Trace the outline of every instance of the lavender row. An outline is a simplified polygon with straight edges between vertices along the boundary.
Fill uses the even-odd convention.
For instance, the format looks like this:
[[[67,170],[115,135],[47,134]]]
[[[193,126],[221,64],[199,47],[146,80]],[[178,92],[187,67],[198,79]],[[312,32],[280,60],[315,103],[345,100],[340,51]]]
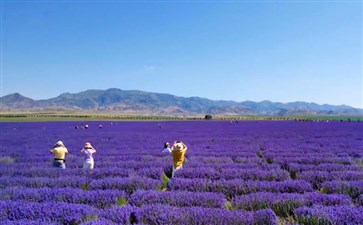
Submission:
[[[112,189],[123,190],[127,193],[130,194],[137,190],[157,190],[159,187],[161,182],[158,180],[146,178],[138,177],[134,177],[132,178],[110,178],[104,179],[94,180],[89,183],[88,189],[91,190],[96,190],[100,189],[105,190]]]
[[[276,225],[277,221],[276,216],[272,210],[260,210],[255,212],[237,211],[229,211],[222,209],[218,209],[198,207],[185,207],[181,208],[165,205],[145,205],[141,207],[126,206],[122,207],[112,207],[102,211],[90,206],[75,204],[55,203],[51,202],[45,203],[38,203],[18,201],[0,201],[0,222],[11,224],[11,221],[22,221],[28,224],[36,223],[41,224],[100,224],[104,223],[109,224],[113,223],[120,224],[197,224],[221,224],[268,225]]]
[[[208,224],[212,225],[217,224],[233,225],[237,224],[250,225],[276,225],[277,223],[276,215],[270,210],[261,210],[256,212],[236,211],[229,211],[222,209],[218,209],[198,207],[184,207],[182,208],[164,205],[160,205],[145,205],[139,208],[130,206],[120,207],[114,207],[106,210],[101,215],[115,223],[120,224],[140,223],[147,224],[163,224],[167,225],[178,224],[186,224],[197,225]]]
[[[63,177],[82,176],[86,176],[81,168],[75,169],[70,169],[62,170],[51,168],[44,170],[44,166],[40,168],[32,168],[24,169],[8,168],[0,171],[0,176],[5,177],[23,177],[27,178],[36,177],[41,177],[56,178]],[[93,173],[90,176],[95,179],[100,179],[108,177],[127,177],[136,175],[150,177],[159,178],[163,170],[162,168],[152,168],[151,172],[148,168],[142,168],[138,170],[135,170],[131,168],[117,168],[112,168],[94,169]]]
[[[290,179],[288,172],[282,170],[276,165],[267,165],[252,169],[235,166],[231,166],[226,168],[220,167],[191,167],[189,165],[177,175],[180,177],[185,178],[202,178],[215,179],[235,179],[239,178],[241,179],[272,180],[285,180]],[[75,169],[59,170],[51,168],[48,170],[44,170],[44,167],[18,169],[9,167],[0,171],[0,176],[9,176],[16,177],[20,176],[27,177],[47,177],[56,178],[62,176],[82,176],[84,172],[80,169]],[[99,169],[95,169],[92,177],[97,179],[102,178],[119,176],[117,177],[125,177],[137,175],[151,178],[158,179],[163,171],[162,167],[155,167],[135,169],[134,168],[114,167]]]
[[[360,181],[331,181],[323,182],[320,187],[321,191],[321,192],[330,194],[331,193],[339,193],[348,195],[355,199],[359,197],[359,195],[363,194],[363,180],[358,180]]]
[[[202,178],[215,180],[224,179],[229,180],[234,179],[257,180],[281,181],[290,179],[290,174],[286,171],[279,169],[264,170],[268,168],[245,169],[221,168],[218,170],[212,167],[207,167],[191,168],[187,167],[178,173],[178,178],[189,178],[187,179]],[[163,168],[159,167],[152,167],[150,168],[141,168],[137,170],[130,168],[129,169],[123,168],[113,168],[95,169],[91,177],[95,179],[101,179],[109,177],[126,177],[137,176],[146,177],[158,180],[163,172]],[[51,178],[80,176],[84,176],[82,169],[70,169],[62,171],[56,169],[44,170],[44,168],[19,169],[9,168],[0,172],[1,176],[22,177],[47,177]]]
[[[153,161],[143,162],[133,160],[129,161],[122,161],[122,163],[118,161],[103,162],[96,159],[95,160],[95,168],[104,168],[115,167],[115,163],[116,164],[118,168],[133,169],[137,170],[142,168],[159,167],[163,167],[167,165],[171,164],[171,158],[168,160],[156,162]],[[49,162],[45,163],[37,164],[25,162],[17,162],[14,164],[14,168],[18,168],[22,169],[31,168],[33,167],[38,168],[43,167],[41,168],[47,167],[51,169],[52,161],[50,158]],[[78,160],[76,164],[74,161],[73,163],[71,159],[67,158],[66,159],[66,167],[69,168],[82,168],[83,162],[84,162],[82,158],[82,160]],[[10,165],[6,167],[11,167],[11,165]]]
[[[255,162],[263,162],[262,158],[268,159],[272,159],[277,162],[286,161],[293,163],[302,163],[306,162],[309,164],[333,163],[347,165],[351,164],[353,156],[346,155],[342,156],[338,156],[335,153],[329,152],[327,154],[321,153],[306,152],[290,154],[285,150],[282,152],[264,152],[260,151],[244,152],[238,152],[234,149],[230,152],[222,146],[216,152],[206,151],[202,154],[195,152],[186,154],[191,160],[201,162],[206,164],[215,163],[238,163],[246,161]],[[134,149],[126,149],[122,150],[118,149],[112,150],[103,149],[105,152],[97,154],[97,160],[105,162],[123,161],[154,162],[161,162],[167,157],[159,152],[161,147],[159,147],[152,152],[143,150],[144,151],[138,151]],[[41,155],[22,155],[20,151],[17,155],[14,151],[11,156],[20,163],[24,162],[35,163],[42,163],[47,162],[52,159],[52,155],[49,154],[49,150],[45,150]],[[82,161],[83,156],[79,154],[77,149],[77,154],[74,154],[70,151],[68,158],[74,161]],[[112,156],[113,151],[120,153],[119,154]],[[359,152],[357,152],[357,158],[361,157]],[[133,150],[133,154],[128,153]],[[0,153],[0,158],[4,153]],[[307,154],[312,157],[306,157]],[[220,149],[224,149],[223,153]]]
[[[188,157],[193,161],[201,162],[206,164],[217,163],[239,163],[247,161],[259,163],[263,161],[260,157],[267,159],[272,159],[277,162],[284,161],[299,163],[319,164],[324,163],[333,163],[347,165],[352,163],[352,156],[349,154],[337,156],[337,154],[330,151],[326,153],[323,152],[317,153],[306,151],[299,153],[297,153],[295,149],[288,147],[289,151],[294,151],[293,154],[286,151],[286,149],[280,152],[263,152],[259,151],[243,152],[236,151],[236,149],[232,149],[230,152],[222,146],[215,151],[217,152],[207,151],[200,155],[201,152],[193,151]],[[152,151],[144,150],[140,151],[136,149],[103,149],[103,152],[98,153],[96,157],[100,162],[108,162],[121,161],[125,162],[132,161],[140,162],[140,163],[153,161],[158,163],[163,161],[168,157],[160,153],[160,146]],[[27,162],[32,163],[47,162],[52,159],[52,155],[48,154],[48,150],[38,155],[23,155],[19,152],[17,155],[12,153],[17,160],[18,163],[25,163]],[[77,150],[77,154],[69,154],[68,157],[71,161],[80,161],[84,158],[80,155],[78,155],[78,148]],[[224,152],[220,152],[222,148]],[[310,157],[306,157],[307,153]],[[28,151],[33,152],[33,149]]]
[[[258,180],[281,181],[290,179],[290,174],[286,171],[279,169],[267,171],[258,168],[254,169],[220,169],[220,172],[212,167],[191,168],[187,167],[178,173],[178,178],[186,178],[190,179],[194,178],[209,179],[215,180],[222,179],[230,180],[231,179]],[[106,168],[104,169],[95,169],[91,176],[94,179],[102,179],[110,177],[125,177],[140,176],[155,179],[159,179],[163,172],[163,168],[144,168],[137,170],[122,168]],[[11,169],[7,169],[0,172],[1,176],[14,177],[23,177],[27,178],[34,177],[41,177],[56,178],[61,177],[84,176],[82,169],[70,169],[63,171],[51,168],[50,170],[46,170],[39,168],[35,169],[21,170]]]
[[[267,164],[245,163],[241,164],[235,163],[208,164],[197,162],[189,162],[186,168],[191,169],[209,168],[211,174],[205,174],[212,178],[218,176],[227,179],[234,179],[238,178],[247,179],[270,180],[282,180],[289,179],[289,174],[285,171],[279,169],[280,165],[276,164]],[[285,163],[281,167],[290,171],[292,178],[296,180],[296,175],[301,176],[297,179],[309,179],[310,182],[315,183],[311,175],[322,181],[326,181],[338,179],[343,180],[360,180],[363,176],[363,168],[359,166],[355,165],[329,164],[326,166],[291,164]],[[79,162],[76,166],[66,162],[67,170],[61,172],[53,169],[50,162],[46,164],[39,164],[17,163],[16,166],[8,166],[0,165],[0,176],[14,176],[37,177],[57,177],[61,174],[70,175],[81,175],[81,169],[83,162]],[[133,161],[123,162],[115,167],[115,162],[110,165],[95,161],[95,170],[99,177],[114,176],[127,176],[130,170],[142,170],[146,168],[164,168],[171,164],[170,159],[163,162],[150,162],[146,163]],[[251,172],[258,173],[256,172],[266,170],[274,172],[261,172],[258,174],[252,174]],[[196,171],[195,177],[203,178]],[[331,173],[325,172],[324,168],[330,169]],[[186,174],[185,179],[191,176]],[[44,167],[50,167],[45,171]],[[102,171],[107,171],[104,175]],[[342,171],[349,171],[347,173]]]
[[[124,168],[130,168],[138,169],[143,167],[152,166],[163,166],[167,164],[170,164],[172,160],[171,156],[163,156],[153,157],[146,160],[137,160],[137,158],[126,160],[120,159],[112,160],[108,160],[95,156],[95,162],[97,163],[97,167],[101,168],[110,167],[114,167],[116,162],[123,162],[118,165]],[[263,164],[263,160],[251,158],[247,158],[239,157],[233,160],[230,158],[225,158],[211,157],[201,160],[197,159],[193,157],[188,157],[189,160],[192,167],[198,167],[199,165],[208,166],[223,166],[226,164],[234,165],[235,163],[240,164],[256,164],[260,165]],[[14,157],[15,163],[4,166],[0,164],[0,167],[6,167],[14,165],[18,168],[37,167],[45,165],[50,165],[53,159],[52,156],[47,156],[46,158],[41,160],[37,159],[33,159],[29,158],[22,160],[15,158]],[[82,166],[83,158],[77,157],[73,157],[68,155],[66,159],[66,164],[71,165],[73,169],[78,166]]]
[[[89,181],[86,177],[70,176],[63,176],[65,177],[53,178],[49,178],[37,177],[33,178],[21,177],[0,177],[0,188],[5,188],[11,186],[23,187],[34,188],[41,188],[45,187],[54,188],[64,188],[66,187],[79,188],[83,185],[89,182]]]
[[[263,191],[281,193],[301,193],[313,191],[311,184],[304,181],[297,180],[277,181],[248,181],[239,179],[231,180],[220,180],[214,181],[202,179],[187,179],[180,178],[176,179],[173,179],[170,183],[172,190],[178,190],[196,192],[217,192],[224,193],[227,197]],[[157,190],[160,184],[160,180],[153,179],[135,176],[136,177],[120,178],[112,178],[92,180],[82,177],[64,177],[52,179],[46,178],[18,178],[4,177],[0,178],[0,188],[5,188],[9,186],[15,186],[33,188],[41,188],[45,187],[52,188],[66,188],[64,187],[81,188],[87,190],[104,190],[113,189],[122,190],[128,193],[132,193],[138,189],[149,190]]]
[[[215,192],[224,193],[227,198],[231,198],[237,195],[247,194],[257,192],[264,192],[285,193],[297,193],[312,192],[313,190],[311,184],[305,181],[295,180],[279,181],[281,182],[273,181],[248,181],[239,179],[223,181],[224,180],[213,181],[201,179],[175,179],[170,182],[171,190],[178,190],[196,192]]]
[[[129,203],[130,204],[135,206],[139,206],[153,204],[164,204],[172,206],[183,207],[188,207],[197,206],[213,208],[224,208],[226,201],[225,196],[219,193],[215,193],[201,192],[202,193],[192,192],[178,191],[170,192],[150,191],[145,191],[139,190],[134,193],[130,196]]]
[[[324,171],[328,172],[337,171],[358,171],[363,172],[363,167],[356,165],[348,165],[329,163],[325,163],[317,165],[292,163],[288,165],[289,167],[289,171],[299,172],[308,171]]]
[[[86,191],[81,189],[69,188],[27,188],[11,187],[13,188],[0,189],[0,200],[10,200],[14,201],[21,200],[26,201],[43,203],[50,202],[60,202],[78,204],[85,204],[93,206],[99,208],[104,208],[123,203],[126,200],[127,196],[124,191],[116,190],[104,190]]]
[[[348,225],[359,225],[363,224],[363,207],[341,206],[334,206],[326,207],[317,205],[310,208],[308,207],[303,207],[299,208],[294,211],[296,221],[297,221],[301,224],[317,225],[322,224],[341,225],[345,224]]]
[[[346,148],[349,146],[343,146],[337,142],[333,142],[328,139],[327,142],[329,143],[323,143],[320,141],[313,141],[313,144],[307,144],[303,142],[296,144],[291,143],[285,140],[283,143],[274,142],[274,140],[269,140],[269,147],[258,150],[263,153],[264,156],[269,157],[275,157],[282,156],[286,158],[301,157],[306,157],[307,153],[313,157],[323,157],[332,158],[336,157],[340,158],[361,157],[360,153],[362,153],[363,148],[359,144],[358,140],[353,146],[352,143],[353,143],[351,139],[344,139],[352,142],[348,143],[350,148]],[[287,148],[293,151],[286,151]],[[293,139],[293,137],[289,137],[289,139]],[[345,147],[344,151],[341,150]],[[355,154],[352,153],[355,152]]]
[[[131,178],[109,178],[105,179],[91,180],[85,177],[64,177],[51,179],[49,178],[22,178],[17,177],[13,178],[9,177],[0,177],[0,188],[5,188],[11,186],[23,187],[32,188],[64,188],[68,187],[75,188],[80,188],[86,190],[94,190],[103,189],[101,190],[114,189],[123,190],[127,192],[127,193],[131,193],[136,190],[141,189],[149,190],[152,189],[156,190],[160,184],[159,180],[144,178],[136,176]]]
[[[118,164],[118,168],[125,168],[139,170],[137,169],[148,167],[164,167],[172,163],[172,159],[171,156],[165,157],[159,157],[156,159],[145,160],[145,161],[135,159],[125,160],[104,160],[100,159],[95,156],[95,168],[106,168],[115,167],[115,162],[123,162]],[[242,158],[234,159],[239,162],[235,162],[231,159],[220,159],[217,157],[209,157],[209,159],[201,160],[197,160],[192,157],[188,159],[191,168],[200,167],[200,166],[209,167],[219,168],[227,166],[228,167],[234,167],[249,168],[258,167],[264,164],[263,160],[259,159]],[[9,167],[24,170],[28,169],[29,167],[34,168],[42,168],[47,167],[51,168],[52,160],[53,158],[49,157],[45,160],[28,160],[21,161],[16,159],[14,163],[5,166],[0,164],[0,168],[5,168]],[[67,168],[78,168],[82,167],[83,162],[83,158],[73,158],[68,156],[66,159],[66,164]]]
[[[144,150],[140,151],[136,149],[102,149],[102,152],[97,154],[97,160],[104,162],[110,162],[121,161],[125,162],[129,161],[146,162],[162,162],[168,156],[161,154],[161,146],[160,146],[152,151],[148,150]],[[225,151],[221,152],[220,149],[225,149],[222,147],[213,152],[212,151],[204,152],[198,152],[188,153],[187,156],[193,161],[197,161],[202,162],[207,164],[214,163],[230,163],[237,162],[237,163],[248,160],[251,162],[259,162],[261,161],[257,156],[255,152],[240,152],[230,151],[232,152]],[[11,156],[19,163],[44,163],[49,161],[52,159],[52,155],[49,154],[49,149],[42,147],[43,151],[41,153],[29,155],[27,154],[21,154],[24,152],[12,152]],[[66,157],[72,161],[82,161],[83,157],[79,152],[79,150],[73,151],[68,147],[69,153]],[[36,152],[36,150],[29,149],[28,152]],[[7,152],[0,152],[0,157]],[[133,151],[133,153],[129,152]]]
[[[62,224],[80,224],[81,222],[96,218],[99,213],[98,209],[91,206],[86,205],[55,202],[40,203],[21,201],[0,201],[0,222],[9,220],[12,221],[23,220],[28,221],[26,220],[32,221],[36,220],[41,223],[47,223],[49,224],[53,223]]]
[[[324,156],[323,154],[313,155],[306,152],[301,155],[296,154],[290,156],[270,153],[269,154],[263,153],[263,158],[259,158],[257,153],[251,153],[244,156],[239,156],[235,152],[231,152],[230,156],[213,156],[213,153],[207,152],[205,156],[199,156],[193,155],[188,157],[191,161],[198,162],[209,165],[210,164],[242,163],[248,162],[262,164],[266,159],[269,163],[274,162],[280,164],[286,163],[293,164],[308,164],[312,165],[327,164],[354,165],[353,159],[347,156],[343,157],[331,156]],[[150,154],[150,152],[141,152],[134,155],[122,155],[122,152],[116,157],[112,157],[97,155],[96,158],[100,164],[99,167],[106,167],[111,165],[115,162],[122,161],[125,166],[131,163],[136,166],[139,164],[138,166],[151,163],[162,164],[168,161],[170,157],[160,155],[160,150],[157,151],[159,152],[155,155]],[[38,164],[40,163],[45,164],[51,162],[52,158],[51,155],[45,154],[37,157],[27,156],[26,158],[18,157],[15,158],[17,163],[22,164],[29,164],[27,163]],[[71,166],[80,164],[83,160],[82,156],[70,155],[67,158]],[[309,154],[309,158],[305,155]]]
[[[302,206],[323,205],[327,206],[344,205],[351,205],[352,203],[350,197],[345,195],[339,194],[334,194],[330,195],[313,192],[301,194],[293,193],[281,193],[261,192],[246,195],[236,196],[232,199],[232,206],[237,209],[250,210],[254,211],[260,209],[271,208],[278,216],[287,217],[292,215],[294,209]]]
[[[44,166],[35,167],[31,167],[29,164],[28,167],[20,168],[10,167],[1,168],[0,173],[0,177],[41,177],[56,178],[62,176],[78,176],[82,174],[82,170],[76,169],[58,170],[60,169],[52,168],[44,169]]]
[[[117,224],[112,222],[111,221],[106,219],[102,217],[100,217],[93,220],[90,220],[86,222],[81,223],[81,225],[113,225]],[[144,225],[141,223],[131,223],[134,225]],[[126,222],[125,224],[127,224]]]
[[[38,176],[43,177],[57,177],[61,174],[68,175],[80,175],[81,171],[81,164],[75,169],[69,169],[68,167],[68,163],[66,163],[68,169],[64,170],[60,171],[51,167],[50,167],[50,163],[45,165],[43,164],[21,163],[23,164],[16,163],[16,165],[0,165],[0,176],[19,176],[34,177]],[[160,163],[156,163],[152,162],[146,163],[137,162],[135,161],[123,162],[116,166],[114,162],[106,165],[104,163],[96,161],[95,164],[95,172],[101,174],[104,172],[107,174],[122,175],[120,176],[127,174],[123,171],[135,171],[148,169],[153,168],[164,168],[167,166],[171,165],[171,157],[169,160],[165,160],[165,162]],[[211,164],[207,164],[199,162],[191,161],[189,160],[186,169],[209,168],[216,171],[216,173],[220,173],[225,170],[250,170],[250,169],[267,171],[280,169],[280,166],[276,164],[271,164],[241,163],[231,163]],[[44,166],[49,167],[49,170],[44,170]]]
[[[7,219],[7,220],[0,221],[2,225],[57,225],[57,223],[55,222],[48,221],[43,219],[29,220],[25,219],[15,220],[11,220]]]
[[[178,178],[184,178],[193,179],[195,178],[216,180],[223,179],[229,180],[233,179],[254,180],[258,180],[279,181],[286,180],[290,179],[290,174],[286,171],[279,169],[272,170],[268,171],[259,169],[260,168],[252,169],[244,169],[246,170],[238,169],[221,169],[218,171],[212,168],[208,167],[200,168],[186,168],[177,173]]]
[[[350,165],[354,164],[354,161],[350,158],[331,157],[317,156],[313,157],[307,156],[298,157],[294,156],[290,157],[279,156],[275,157],[272,157],[271,160],[272,161],[279,164],[289,163],[308,164],[317,165],[325,163],[329,163],[346,165]],[[309,153],[306,154],[309,155]]]
[[[218,163],[208,164],[201,162],[197,161],[193,161],[189,159],[188,160],[187,165],[185,168],[191,169],[200,168],[208,168],[216,170],[219,173],[223,171],[228,169],[235,170],[240,170],[253,169],[258,170],[256,169],[267,171],[280,169],[280,165],[276,164],[267,164],[259,162],[259,163],[247,161],[242,162],[238,163]]]
[[[363,180],[363,172],[357,171],[336,171],[332,172],[316,171],[303,171],[305,172],[298,173],[296,174],[296,178],[302,180],[308,181],[312,184],[314,188],[318,188],[322,182],[329,181],[352,181]]]
[[[358,205],[363,206],[363,194],[361,194],[358,198],[357,203]]]
[[[213,156],[213,154],[208,152],[205,152],[208,154],[205,156],[194,156],[190,157],[191,162],[192,161],[201,162],[205,164],[216,164],[223,163],[221,164],[230,163],[241,163],[246,161],[256,163],[261,163],[262,161],[261,159],[257,157],[258,156],[254,154],[253,156],[249,157],[237,157],[235,153],[234,156],[235,157],[225,157]]]

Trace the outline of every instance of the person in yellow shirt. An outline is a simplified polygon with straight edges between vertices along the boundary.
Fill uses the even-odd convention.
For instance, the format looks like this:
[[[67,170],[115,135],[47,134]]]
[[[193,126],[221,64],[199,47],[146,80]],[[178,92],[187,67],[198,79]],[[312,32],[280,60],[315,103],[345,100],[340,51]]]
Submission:
[[[175,141],[171,149],[171,151],[173,158],[173,165],[172,176],[173,178],[175,176],[175,172],[181,169],[182,169],[183,165],[185,162],[185,155],[187,148],[187,147],[184,143],[180,141]]]
[[[55,157],[53,162],[53,166],[59,168],[65,169],[66,168],[65,163],[65,154],[68,154],[68,150],[67,149],[64,145],[62,141],[58,141],[54,146],[52,150],[49,151],[55,155]]]
[[[187,147],[183,142],[179,141],[174,141],[173,145],[170,148],[170,144],[166,141],[164,145],[164,150],[161,152],[164,153],[171,154],[173,159],[173,164],[164,168],[164,171],[161,176],[162,183],[160,187],[160,190],[164,191],[171,190],[170,182],[175,176],[175,172],[183,168],[183,166],[186,162],[187,160],[185,155],[186,153]]]

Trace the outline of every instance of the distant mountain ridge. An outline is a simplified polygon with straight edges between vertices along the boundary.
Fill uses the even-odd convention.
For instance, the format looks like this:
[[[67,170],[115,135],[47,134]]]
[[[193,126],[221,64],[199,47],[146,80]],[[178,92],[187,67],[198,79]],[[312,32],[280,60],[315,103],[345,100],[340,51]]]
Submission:
[[[140,91],[136,90],[124,90],[112,88],[105,90],[88,90],[74,94],[68,93],[63,93],[57,97],[44,100],[34,100],[17,93],[7,95],[0,98],[0,112],[7,112],[42,111],[52,111],[56,110],[88,112],[97,113],[111,113],[124,114],[147,115],[181,116],[210,114],[213,115],[256,115],[275,116],[298,115],[363,115],[363,109],[359,109],[344,105],[337,106],[324,104],[320,105],[315,103],[299,102],[283,103],[267,101],[257,102],[247,101],[241,102],[218,100],[218,101],[197,97],[181,97],[173,95]]]

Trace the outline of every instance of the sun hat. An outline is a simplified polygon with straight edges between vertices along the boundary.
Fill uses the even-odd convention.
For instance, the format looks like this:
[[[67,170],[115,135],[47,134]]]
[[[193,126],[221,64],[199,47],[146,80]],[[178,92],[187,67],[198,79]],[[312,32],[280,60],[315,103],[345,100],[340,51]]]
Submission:
[[[88,142],[86,142],[84,148],[93,148],[92,145]]]
[[[173,147],[177,150],[182,150],[184,146],[183,145],[182,143],[175,143]]]

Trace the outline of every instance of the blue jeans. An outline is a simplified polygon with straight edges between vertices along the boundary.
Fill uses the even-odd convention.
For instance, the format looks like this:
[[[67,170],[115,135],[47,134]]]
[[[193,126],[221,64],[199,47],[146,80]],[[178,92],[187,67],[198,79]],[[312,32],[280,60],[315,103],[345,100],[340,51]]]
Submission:
[[[65,169],[66,168],[65,164],[63,160],[54,160],[53,163],[53,167]]]

